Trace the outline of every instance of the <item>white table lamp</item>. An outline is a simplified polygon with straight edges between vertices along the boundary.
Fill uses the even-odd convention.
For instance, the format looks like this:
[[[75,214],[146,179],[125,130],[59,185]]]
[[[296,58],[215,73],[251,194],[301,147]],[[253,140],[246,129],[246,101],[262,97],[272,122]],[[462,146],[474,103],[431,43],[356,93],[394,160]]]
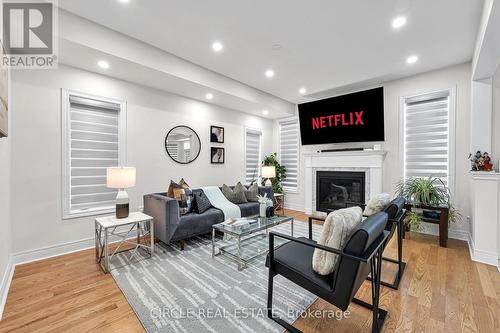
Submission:
[[[267,178],[267,180],[265,184],[265,186],[269,187],[272,186],[272,183],[270,178],[272,178],[276,177],[276,170],[275,166],[263,166],[262,169],[262,176],[263,178]]]
[[[136,168],[132,167],[108,167],[107,170],[107,187],[112,188],[119,189],[118,194],[116,198],[116,218],[125,218],[129,216],[129,198],[127,193],[124,189],[134,187],[136,182]]]

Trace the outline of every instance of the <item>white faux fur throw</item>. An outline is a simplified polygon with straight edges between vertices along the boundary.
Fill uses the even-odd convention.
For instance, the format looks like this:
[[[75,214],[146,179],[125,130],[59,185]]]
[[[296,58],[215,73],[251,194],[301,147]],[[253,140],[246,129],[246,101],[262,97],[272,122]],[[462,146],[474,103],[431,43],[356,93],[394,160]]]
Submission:
[[[379,212],[385,209],[389,204],[391,200],[390,195],[387,193],[381,193],[377,195],[376,195],[372,198],[369,201],[363,213],[363,215],[368,216],[370,216]]]
[[[329,214],[325,220],[321,234],[318,243],[319,244],[341,250],[344,246],[353,231],[362,220],[362,209],[358,206],[337,210]],[[336,263],[339,258],[338,255],[318,249],[315,249],[313,256],[313,270],[322,275],[327,275],[332,273]]]

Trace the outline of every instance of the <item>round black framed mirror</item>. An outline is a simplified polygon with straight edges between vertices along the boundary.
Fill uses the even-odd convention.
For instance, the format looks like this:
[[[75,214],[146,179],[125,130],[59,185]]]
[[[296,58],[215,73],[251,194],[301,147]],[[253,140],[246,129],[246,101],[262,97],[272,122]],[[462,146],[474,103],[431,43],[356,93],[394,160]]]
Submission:
[[[168,155],[176,162],[182,164],[188,164],[194,161],[199,156],[201,149],[201,142],[197,133],[190,127],[181,125],[173,128],[167,133],[165,140],[165,148]]]

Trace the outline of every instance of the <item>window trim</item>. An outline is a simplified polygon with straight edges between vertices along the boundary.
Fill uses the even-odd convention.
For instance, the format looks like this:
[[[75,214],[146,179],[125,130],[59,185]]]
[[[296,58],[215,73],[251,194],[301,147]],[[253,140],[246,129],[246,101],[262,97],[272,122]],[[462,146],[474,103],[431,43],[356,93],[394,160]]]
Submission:
[[[291,190],[283,188],[283,192],[293,194],[299,194],[300,182],[300,177],[301,155],[301,145],[300,128],[300,124],[299,120],[297,116],[290,117],[284,118],[278,120],[278,141],[279,161],[281,165],[281,123],[284,123],[294,121],[297,123],[298,129],[297,146],[298,144],[297,153],[297,187]]]
[[[257,169],[258,167],[258,173],[256,179],[259,186],[261,185],[261,175],[262,153],[263,155],[262,147],[263,135],[263,131],[260,129],[249,127],[245,127],[244,132],[244,152],[245,164],[244,173],[245,185],[249,185],[245,183],[247,183],[246,175],[247,165],[247,134],[249,131],[259,133],[260,138],[259,147],[259,153],[258,164]]]
[[[126,154],[127,150],[126,132],[127,128],[127,104],[125,101],[99,96],[83,93],[65,89],[61,89],[62,123],[62,159],[62,195],[61,199],[62,207],[62,219],[64,220],[90,216],[94,216],[111,213],[115,211],[115,206],[103,208],[93,209],[77,212],[71,212],[69,202],[71,187],[70,175],[69,173],[71,148],[70,131],[70,113],[71,109],[70,100],[70,96],[100,100],[104,102],[114,103],[120,105],[119,117],[119,161],[120,165],[126,165],[127,158]]]
[[[456,178],[456,130],[457,94],[456,96],[457,87],[455,86],[448,88],[436,89],[429,91],[405,95],[399,97],[399,136],[398,149],[399,151],[400,179],[404,179],[405,167],[405,149],[404,145],[405,141],[405,103],[406,99],[436,93],[447,92],[449,96],[449,116],[448,151],[449,168],[448,181],[448,187],[450,191],[451,200],[453,201],[455,197],[456,186],[455,182]]]

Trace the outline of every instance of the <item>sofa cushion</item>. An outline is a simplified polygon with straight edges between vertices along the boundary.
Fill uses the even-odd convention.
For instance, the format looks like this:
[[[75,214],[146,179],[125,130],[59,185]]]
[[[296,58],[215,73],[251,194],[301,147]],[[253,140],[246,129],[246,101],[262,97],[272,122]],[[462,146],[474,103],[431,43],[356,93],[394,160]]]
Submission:
[[[204,191],[197,191],[193,193],[195,198],[195,212],[199,214],[201,214],[208,210],[212,205],[211,204],[209,200],[203,192]]]
[[[389,204],[390,202],[390,195],[387,193],[381,193],[374,196],[374,197],[370,199],[363,213],[364,216],[369,216],[374,215],[374,214],[384,210]]]
[[[245,203],[239,204],[237,205],[240,209],[242,218],[243,217],[245,217],[257,215],[259,214],[259,206],[260,206],[258,202],[249,202]]]
[[[202,214],[192,213],[187,214],[182,216],[178,227],[172,240],[183,239],[196,235],[207,233],[212,230],[212,225],[223,222],[224,220],[224,215],[222,211],[213,207],[211,207]]]
[[[337,210],[329,214],[324,222],[322,231],[319,239],[318,244],[341,250],[344,246],[354,229],[359,225],[362,220],[362,209],[358,206]],[[323,250],[315,249],[313,257],[313,269],[320,274],[325,275],[331,274],[333,272],[335,265],[338,260],[338,255]]]
[[[245,189],[241,183],[239,183],[233,188],[235,189],[232,189],[224,183],[222,187],[222,192],[227,199],[231,202],[235,204],[245,203],[248,202],[245,195]]]
[[[258,202],[258,198],[259,190],[258,185],[255,183],[244,190],[245,195],[248,202]]]

